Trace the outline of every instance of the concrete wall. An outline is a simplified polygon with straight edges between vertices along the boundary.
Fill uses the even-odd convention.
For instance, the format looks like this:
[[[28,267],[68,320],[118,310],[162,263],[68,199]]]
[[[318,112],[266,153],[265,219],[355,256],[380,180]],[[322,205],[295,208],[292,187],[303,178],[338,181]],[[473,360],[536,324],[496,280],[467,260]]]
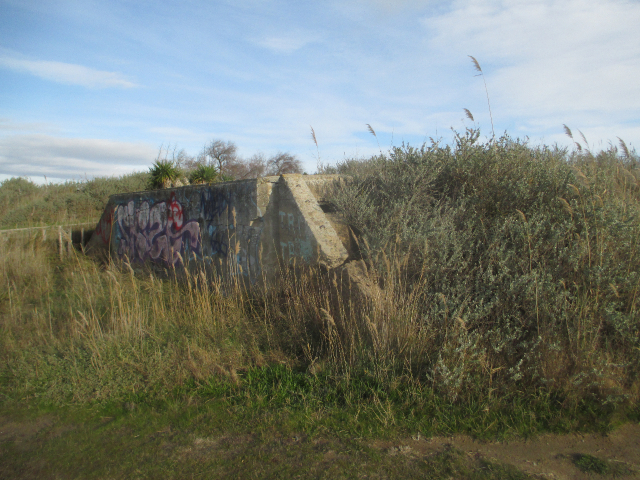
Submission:
[[[170,266],[180,267],[194,260],[212,265],[222,275],[242,276],[251,285],[273,281],[278,275],[282,264],[320,264],[331,270],[345,263],[349,257],[344,234],[345,228],[336,217],[331,219],[321,209],[324,192],[332,183],[342,181],[340,177],[331,175],[317,176],[289,174],[281,176],[197,186],[192,186],[112,196],[87,247],[87,253],[107,255],[137,263],[151,262],[165,267]],[[335,229],[342,231],[341,237]]]

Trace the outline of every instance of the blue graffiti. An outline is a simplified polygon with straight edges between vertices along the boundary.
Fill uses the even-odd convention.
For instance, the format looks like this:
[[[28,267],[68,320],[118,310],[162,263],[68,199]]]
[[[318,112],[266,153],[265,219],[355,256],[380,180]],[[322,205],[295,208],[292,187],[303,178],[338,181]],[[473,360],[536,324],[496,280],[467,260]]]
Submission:
[[[222,189],[203,189],[201,193],[201,201],[200,205],[202,218],[206,220],[211,221],[223,214],[228,206],[228,200]]]
[[[208,228],[208,234],[209,232],[211,250],[210,255],[220,255],[227,258],[228,252],[228,235],[225,229],[218,228],[218,226],[210,224]]]

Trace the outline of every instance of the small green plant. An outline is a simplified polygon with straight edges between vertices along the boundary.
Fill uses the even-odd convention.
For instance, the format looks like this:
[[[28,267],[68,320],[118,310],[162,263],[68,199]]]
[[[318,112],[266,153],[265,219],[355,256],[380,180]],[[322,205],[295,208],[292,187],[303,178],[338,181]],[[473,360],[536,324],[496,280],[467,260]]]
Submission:
[[[608,474],[610,472],[610,468],[609,463],[605,461],[598,458],[594,456],[586,454],[576,454],[573,459],[573,463],[582,471],[586,473],[596,473],[602,475]]]
[[[167,160],[156,160],[150,170],[151,179],[150,182],[152,188],[166,188],[170,186],[170,184],[178,180],[181,174],[179,169],[174,162]]]
[[[199,165],[196,169],[191,172],[189,176],[189,181],[193,184],[198,184],[211,183],[217,180],[218,174],[215,167],[210,165]]]
[[[572,454],[572,460],[575,466],[585,473],[594,473],[600,475],[604,475],[616,477],[632,475],[634,471],[624,464],[601,459],[592,455],[586,454]]]

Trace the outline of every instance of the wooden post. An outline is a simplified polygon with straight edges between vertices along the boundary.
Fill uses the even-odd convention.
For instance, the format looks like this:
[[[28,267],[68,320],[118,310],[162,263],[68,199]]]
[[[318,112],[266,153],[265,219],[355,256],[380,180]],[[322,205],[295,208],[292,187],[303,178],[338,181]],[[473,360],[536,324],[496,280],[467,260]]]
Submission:
[[[62,228],[60,225],[58,228],[58,234],[59,250],[59,254],[60,260],[62,260],[63,254],[63,247],[62,232]]]

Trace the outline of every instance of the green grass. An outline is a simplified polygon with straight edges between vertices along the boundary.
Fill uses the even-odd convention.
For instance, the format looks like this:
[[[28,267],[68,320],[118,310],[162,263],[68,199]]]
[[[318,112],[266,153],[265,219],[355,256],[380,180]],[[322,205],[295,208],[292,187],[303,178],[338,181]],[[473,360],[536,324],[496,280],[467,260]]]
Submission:
[[[585,473],[594,473],[599,475],[617,477],[632,475],[635,472],[625,464],[601,459],[592,455],[584,454],[576,454],[572,456],[572,460],[575,466]]]

